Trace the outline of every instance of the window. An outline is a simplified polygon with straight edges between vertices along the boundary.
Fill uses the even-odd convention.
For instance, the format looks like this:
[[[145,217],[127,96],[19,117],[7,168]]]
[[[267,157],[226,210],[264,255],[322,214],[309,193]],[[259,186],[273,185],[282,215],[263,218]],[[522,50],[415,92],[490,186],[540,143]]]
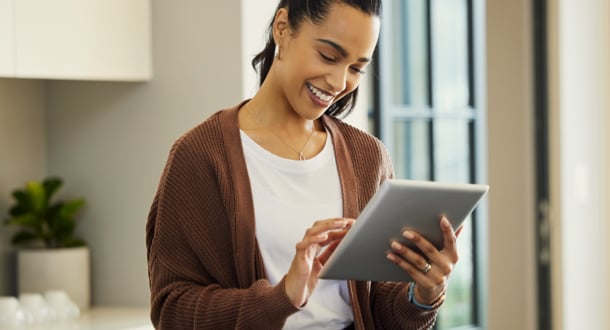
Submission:
[[[478,52],[480,39],[474,32],[482,27],[482,0],[389,0],[384,2],[384,11],[381,36],[377,56],[377,76],[375,90],[375,121],[376,133],[385,143],[392,157],[397,177],[402,178],[451,182],[479,182],[482,178],[482,168],[483,111],[481,99],[482,92],[478,79],[481,75],[481,59]],[[450,279],[447,299],[439,315],[436,329],[473,328],[482,326],[481,313],[482,304],[480,272],[482,259],[476,247],[482,236],[477,229],[484,219],[479,212],[475,212],[466,222],[464,230],[458,240],[460,259]]]

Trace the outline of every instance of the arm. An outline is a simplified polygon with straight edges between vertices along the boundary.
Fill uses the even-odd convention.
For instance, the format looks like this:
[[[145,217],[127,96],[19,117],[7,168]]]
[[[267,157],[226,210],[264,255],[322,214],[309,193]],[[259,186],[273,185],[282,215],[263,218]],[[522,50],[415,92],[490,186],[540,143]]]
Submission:
[[[283,281],[272,287],[266,280],[259,280],[246,289],[224,288],[213,281],[203,282],[194,282],[194,278],[187,278],[183,275],[179,275],[168,269],[159,260],[153,259],[149,266],[152,304],[151,317],[156,329],[280,329],[288,316],[297,310],[288,299],[283,289],[284,285]]]
[[[418,307],[408,301],[408,288],[414,283],[390,282],[373,282],[371,286],[371,309],[376,328],[385,329],[431,329],[435,322],[437,317],[438,311],[442,301],[434,304],[432,310],[425,310]]]
[[[147,236],[148,264],[151,295],[151,318],[157,329],[237,329],[242,328],[259,329],[281,328],[288,316],[297,311],[286,295],[283,281],[272,287],[265,279],[240,278],[235,263],[235,253],[232,242],[233,235],[220,190],[221,183],[212,163],[197,153],[183,141],[178,141],[173,147],[150,211],[147,226]],[[252,260],[252,268],[258,267],[256,260]]]

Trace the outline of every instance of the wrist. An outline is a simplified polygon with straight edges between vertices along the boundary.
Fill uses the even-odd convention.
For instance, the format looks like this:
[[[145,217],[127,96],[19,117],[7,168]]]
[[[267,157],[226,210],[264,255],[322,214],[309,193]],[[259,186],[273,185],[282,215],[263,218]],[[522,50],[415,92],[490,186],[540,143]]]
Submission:
[[[288,275],[286,275],[283,280],[283,290],[285,294],[289,300],[293,305],[295,307],[299,309],[303,308],[307,303],[307,299],[302,297],[298,294],[299,290],[293,286],[291,285],[292,281],[290,280]]]
[[[443,303],[445,298],[445,294],[443,293],[432,302],[423,302],[422,303],[423,299],[417,299],[416,290],[416,283],[412,282],[409,286],[408,291],[408,301],[412,304],[416,306],[421,309],[428,310],[432,310],[437,308]]]

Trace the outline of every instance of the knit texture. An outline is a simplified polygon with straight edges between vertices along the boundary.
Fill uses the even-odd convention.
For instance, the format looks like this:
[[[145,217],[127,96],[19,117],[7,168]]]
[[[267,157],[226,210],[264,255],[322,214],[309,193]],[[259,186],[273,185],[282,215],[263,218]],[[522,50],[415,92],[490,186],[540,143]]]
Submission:
[[[287,318],[299,310],[291,303],[284,290],[284,280],[273,287],[265,277],[264,264],[256,241],[254,211],[249,179],[241,144],[237,116],[241,104],[220,111],[184,134],[173,144],[149,213],[146,229],[146,237],[151,303],[151,319],[156,329],[281,329]],[[343,196],[344,217],[356,218],[383,181],[392,176],[393,171],[389,157],[382,143],[372,136],[335,118],[322,116],[321,121],[333,142]],[[349,286],[356,329],[430,329],[436,320],[437,309],[430,311],[421,310],[407,301],[408,283],[350,282]]]

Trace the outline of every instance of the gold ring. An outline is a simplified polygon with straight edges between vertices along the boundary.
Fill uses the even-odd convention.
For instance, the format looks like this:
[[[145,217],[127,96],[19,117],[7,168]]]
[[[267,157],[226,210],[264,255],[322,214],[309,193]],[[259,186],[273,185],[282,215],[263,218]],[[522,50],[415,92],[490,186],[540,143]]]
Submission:
[[[426,263],[426,264],[423,268],[423,269],[419,270],[423,273],[426,274],[430,271],[431,267],[432,267],[430,263]]]

